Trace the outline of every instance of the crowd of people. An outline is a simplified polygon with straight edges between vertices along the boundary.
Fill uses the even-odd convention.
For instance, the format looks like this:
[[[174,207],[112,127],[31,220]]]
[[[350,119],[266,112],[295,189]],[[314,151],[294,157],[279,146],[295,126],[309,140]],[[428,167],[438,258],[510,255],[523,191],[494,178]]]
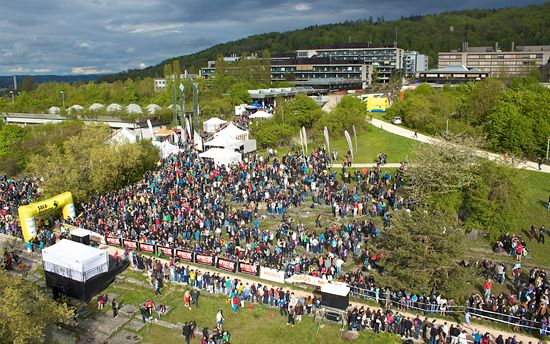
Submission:
[[[404,164],[394,173],[384,172],[381,168],[388,156],[382,152],[377,158],[378,165],[372,169],[352,170],[344,166],[339,175],[330,168],[331,160],[324,148],[317,146],[308,156],[299,151],[292,151],[280,157],[270,153],[266,158],[256,153],[247,157],[240,163],[226,167],[198,157],[197,151],[189,146],[183,146],[180,154],[162,158],[157,169],[147,172],[142,180],[114,192],[95,196],[87,203],[80,204],[78,217],[70,222],[106,236],[135,240],[139,242],[189,250],[276,268],[285,271],[287,277],[299,273],[347,282],[357,295],[396,304],[403,309],[418,309],[429,313],[446,311],[452,304],[439,294],[426,295],[397,290],[389,291],[377,285],[369,271],[382,269],[377,262],[384,253],[370,254],[366,248],[368,241],[379,237],[383,228],[391,225],[391,211],[403,209],[409,211],[415,206],[412,199],[403,197],[400,191],[404,184],[403,173],[408,167]],[[13,215],[19,205],[29,203],[37,188],[33,180],[23,179],[15,181],[0,176],[0,231],[11,234],[19,232]],[[517,304],[510,304],[505,313],[524,316],[530,319],[548,319],[537,310],[544,300],[547,306],[548,285],[545,273],[541,283],[523,285]],[[289,209],[303,206],[331,208],[332,217],[319,215],[313,228],[290,216]],[[215,284],[216,276],[193,276],[188,268],[174,264],[168,267],[170,277],[182,282]],[[520,261],[525,253],[525,243],[520,236],[503,237],[501,246]],[[34,240],[37,247],[42,248],[53,243],[57,238],[52,231],[43,231]],[[481,302],[476,298],[467,306],[476,309],[492,310],[498,299],[483,297]],[[351,257],[363,259],[363,268],[353,272],[342,273],[342,267]],[[132,253],[132,260],[137,267],[146,268],[150,259]],[[260,225],[262,219],[275,220],[279,218],[281,222],[271,230]],[[544,242],[545,230],[541,229],[539,239]],[[167,271],[166,266],[152,271]],[[515,270],[519,282],[520,270]]]

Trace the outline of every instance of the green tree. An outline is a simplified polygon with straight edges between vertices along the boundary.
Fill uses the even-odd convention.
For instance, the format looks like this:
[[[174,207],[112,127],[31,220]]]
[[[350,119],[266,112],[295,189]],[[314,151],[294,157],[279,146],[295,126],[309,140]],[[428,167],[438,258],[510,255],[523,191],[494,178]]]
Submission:
[[[34,79],[30,76],[25,76],[19,85],[19,87],[18,87],[20,91],[24,91],[29,92],[35,89],[36,89],[37,85],[35,84]]]
[[[261,122],[257,125],[251,126],[251,132],[253,136],[257,141],[258,146],[265,148],[270,147],[277,147],[284,144],[288,144],[289,141],[295,131],[293,127],[287,124],[278,123],[272,119]]]
[[[51,297],[46,295],[34,284],[17,275],[9,274],[5,270],[0,270],[0,310],[0,315],[3,319],[0,323],[0,337],[4,343],[25,344],[44,343],[48,329],[58,324],[73,324],[74,315],[74,311],[68,308],[66,304],[62,304],[54,301]]]
[[[367,113],[366,108],[362,102],[356,97],[348,96],[344,96],[336,107],[329,113],[323,113],[321,117],[315,124],[315,131],[319,137],[322,137],[322,133],[325,126],[331,135],[343,135],[344,131],[348,130],[351,134],[353,125],[359,133],[367,128]]]
[[[458,260],[462,258],[464,234],[462,230],[453,219],[441,213],[427,209],[418,209],[411,213],[400,212],[394,217],[391,229],[386,232],[384,239],[380,241],[379,252],[384,254],[381,263],[384,268],[384,274],[382,278],[386,284],[395,289],[403,288],[428,293],[435,290],[455,299],[460,299],[462,291],[465,286],[464,270],[458,265]]]
[[[164,76],[166,79],[170,78],[173,74],[173,73],[172,65],[168,63],[165,64],[164,65]]]
[[[312,128],[314,124],[323,114],[319,105],[311,98],[305,95],[298,95],[291,100],[281,103],[279,103],[274,117],[277,123],[283,123],[289,125],[294,128],[300,128],[304,126],[308,129]]]

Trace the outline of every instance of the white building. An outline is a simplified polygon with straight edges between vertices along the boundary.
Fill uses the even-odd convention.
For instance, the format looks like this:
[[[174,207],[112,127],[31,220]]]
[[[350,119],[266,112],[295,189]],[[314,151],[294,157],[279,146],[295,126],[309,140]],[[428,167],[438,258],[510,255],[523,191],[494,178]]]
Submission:
[[[416,51],[405,51],[403,59],[403,67],[405,72],[407,76],[415,76],[419,72],[424,72],[428,70],[428,56],[420,53]]]

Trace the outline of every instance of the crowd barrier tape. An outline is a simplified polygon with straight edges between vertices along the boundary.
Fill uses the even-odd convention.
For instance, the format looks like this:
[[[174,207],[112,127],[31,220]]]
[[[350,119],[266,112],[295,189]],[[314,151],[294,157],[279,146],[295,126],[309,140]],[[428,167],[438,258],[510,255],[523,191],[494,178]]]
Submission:
[[[522,328],[533,330],[540,330],[542,327],[542,323],[532,320],[526,319],[522,319],[518,317],[501,313],[489,311],[485,311],[485,310],[468,307],[466,308],[472,316],[478,317],[501,323],[507,324],[511,326],[516,326]],[[514,318],[520,321],[520,323],[516,323],[498,318],[499,317],[508,318]],[[492,314],[490,313],[497,315],[498,317],[488,315],[484,315],[483,313],[487,313]],[[521,323],[530,323],[536,326],[530,326]]]

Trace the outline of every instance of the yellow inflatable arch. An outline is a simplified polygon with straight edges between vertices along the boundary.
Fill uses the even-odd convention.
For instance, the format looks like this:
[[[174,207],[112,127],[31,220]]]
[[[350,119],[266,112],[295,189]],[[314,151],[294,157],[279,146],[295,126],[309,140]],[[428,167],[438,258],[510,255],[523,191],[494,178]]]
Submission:
[[[71,192],[66,192],[46,200],[29,204],[18,208],[19,218],[21,225],[23,235],[25,242],[32,240],[37,234],[35,220],[35,216],[51,210],[62,209],[63,217],[64,219],[75,218],[76,215]]]

